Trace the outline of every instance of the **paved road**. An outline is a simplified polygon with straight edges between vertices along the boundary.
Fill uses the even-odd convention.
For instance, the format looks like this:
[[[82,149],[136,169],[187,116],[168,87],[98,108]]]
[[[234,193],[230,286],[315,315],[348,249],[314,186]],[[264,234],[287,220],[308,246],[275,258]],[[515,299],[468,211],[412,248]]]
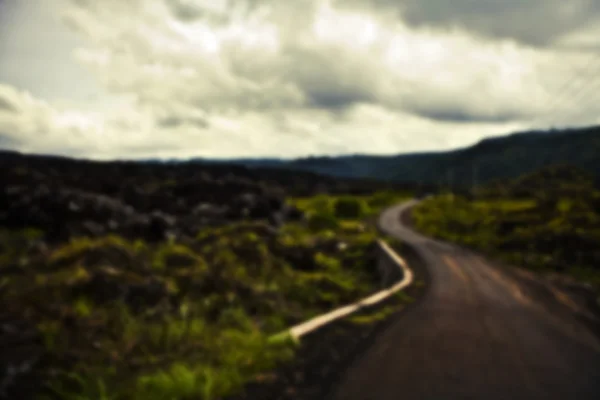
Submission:
[[[431,286],[424,298],[414,307],[398,317],[380,336],[369,350],[350,367],[330,398],[338,400],[434,400],[477,399],[495,400],[546,399],[600,400],[600,341],[572,318],[549,311],[525,295],[518,284],[499,270],[490,266],[481,257],[453,246],[421,236],[401,224],[399,214],[415,203],[411,202],[388,210],[381,216],[380,225],[388,233],[413,245],[426,262],[431,278]]]

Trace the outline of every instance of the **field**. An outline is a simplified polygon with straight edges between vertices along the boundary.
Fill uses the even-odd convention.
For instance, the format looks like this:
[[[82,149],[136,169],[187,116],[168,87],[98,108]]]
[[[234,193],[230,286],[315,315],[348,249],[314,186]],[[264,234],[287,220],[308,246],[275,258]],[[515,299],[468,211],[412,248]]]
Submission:
[[[542,170],[514,181],[482,189],[470,199],[449,194],[428,199],[416,207],[413,214],[416,227],[424,233],[445,240],[461,244],[484,252],[509,263],[543,273],[559,273],[568,275],[600,288],[600,192],[595,189],[584,174],[565,167]]]
[[[327,195],[289,199],[288,203],[304,213],[305,219],[287,222],[277,230],[263,221],[250,220],[199,229],[196,235],[159,241],[126,238],[114,233],[95,237],[75,236],[62,243],[46,243],[43,231],[33,228],[0,230],[0,267],[2,271],[0,301],[6,306],[2,312],[3,328],[18,328],[22,351],[17,356],[5,351],[3,362],[17,367],[29,365],[28,373],[14,376],[9,389],[27,397],[42,392],[47,399],[215,399],[232,393],[275,366],[292,358],[297,344],[281,333],[285,328],[340,305],[352,302],[379,289],[372,250],[378,234],[372,225],[364,222],[385,207],[405,198],[407,193],[382,192],[365,196]],[[372,318],[358,318],[357,324],[385,317],[385,312]]]

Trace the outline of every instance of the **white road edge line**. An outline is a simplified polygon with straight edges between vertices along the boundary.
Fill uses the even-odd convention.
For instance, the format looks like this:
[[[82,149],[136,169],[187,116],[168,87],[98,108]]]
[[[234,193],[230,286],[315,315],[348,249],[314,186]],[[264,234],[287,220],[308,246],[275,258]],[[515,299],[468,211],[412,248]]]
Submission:
[[[351,305],[344,306],[322,315],[313,318],[297,325],[287,330],[293,339],[297,341],[303,336],[325,325],[355,312],[364,306],[369,306],[378,303],[410,285],[413,281],[413,273],[408,266],[404,259],[399,256],[385,241],[379,239],[377,242],[380,247],[403,272],[403,279],[392,287],[380,291]]]

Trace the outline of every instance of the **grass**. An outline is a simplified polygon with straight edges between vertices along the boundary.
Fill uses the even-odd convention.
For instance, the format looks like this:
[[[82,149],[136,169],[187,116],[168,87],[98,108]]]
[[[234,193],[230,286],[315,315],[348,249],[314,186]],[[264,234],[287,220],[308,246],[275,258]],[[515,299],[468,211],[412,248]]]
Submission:
[[[50,389],[54,396],[51,396],[43,397],[46,399],[50,399],[55,396],[67,400],[113,400],[116,398],[108,393],[107,385],[102,378],[90,376],[82,376],[75,373],[69,373],[64,375],[64,379],[57,381],[57,383],[52,385]],[[72,387],[68,389],[67,385]],[[76,390],[72,389],[75,386]]]
[[[356,315],[348,317],[348,321],[354,324],[360,325],[371,324],[385,319],[397,311],[400,308],[397,306],[387,306],[376,312],[371,313],[366,315]]]
[[[109,399],[113,400],[162,399],[215,399],[233,393],[256,375],[292,358],[297,344],[285,331],[287,327],[370,294],[378,288],[378,276],[373,264],[373,246],[379,234],[362,220],[403,198],[404,194],[385,193],[372,196],[350,197],[318,197],[290,200],[308,213],[308,221],[285,225],[276,235],[261,222],[240,222],[226,226],[202,229],[193,240],[152,244],[111,235],[99,238],[78,237],[45,251],[30,252],[30,245],[42,235],[34,230],[0,231],[0,267],[12,272],[1,279],[0,301],[8,306],[6,311],[25,318],[35,325],[44,345],[50,369],[62,371],[59,377],[47,378],[51,388],[44,394],[50,399]]]
[[[484,211],[491,210],[499,210],[505,212],[513,212],[531,210],[536,207],[536,201],[533,199],[502,199],[504,200],[499,200],[473,201],[473,205],[474,207]]]
[[[369,325],[385,319],[404,308],[405,305],[413,302],[416,300],[403,291],[399,291],[392,296],[396,301],[395,303],[379,308],[375,308],[357,313],[347,317],[347,320],[352,323],[358,325]]]
[[[566,194],[561,193],[560,184],[556,182],[554,192],[547,193],[543,196],[531,194],[529,198],[511,197],[510,190],[504,190],[502,194],[470,202],[462,197],[440,196],[426,200],[414,208],[413,214],[416,227],[424,234],[477,249],[506,262],[543,273],[566,273],[582,281],[590,283],[600,288],[600,270],[598,266],[598,253],[594,249],[600,248],[600,210],[595,207],[593,200],[598,198],[599,194],[588,188],[589,193],[575,201]]]

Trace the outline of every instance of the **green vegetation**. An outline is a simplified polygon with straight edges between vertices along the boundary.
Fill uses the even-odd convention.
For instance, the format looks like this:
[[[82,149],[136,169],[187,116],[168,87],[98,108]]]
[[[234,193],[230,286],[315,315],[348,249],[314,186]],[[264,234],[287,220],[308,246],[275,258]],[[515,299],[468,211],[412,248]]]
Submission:
[[[400,309],[400,306],[386,306],[380,310],[366,315],[361,314],[348,317],[348,321],[354,324],[360,325],[369,324],[380,321],[388,317]]]
[[[5,311],[21,316],[34,325],[50,361],[46,371],[49,384],[47,399],[110,400],[161,399],[214,399],[233,392],[262,372],[293,357],[296,344],[284,331],[288,327],[337,306],[352,302],[377,289],[378,277],[372,262],[376,231],[360,220],[376,213],[384,206],[399,200],[399,195],[386,193],[368,197],[319,197],[292,200],[309,214],[306,222],[285,225],[278,233],[261,222],[242,222],[225,226],[204,229],[192,240],[153,244],[110,236],[95,239],[80,237],[52,248],[34,245],[41,233],[30,230],[0,232],[0,269],[6,272],[0,282],[0,301],[8,307]]]
[[[563,272],[600,286],[600,192],[594,190],[591,178],[582,171],[566,166],[556,166],[527,175],[513,181],[500,182],[478,190],[476,200],[468,200],[460,196],[446,195],[426,200],[415,208],[413,215],[417,228],[428,235],[469,246],[500,258],[510,263],[542,272]]]
[[[348,317],[347,320],[354,324],[360,325],[371,324],[385,319],[391,315],[403,309],[405,305],[414,302],[414,299],[403,291],[400,291],[392,296],[397,302],[378,309],[376,311],[370,310],[358,312]]]
[[[369,196],[350,196],[346,195],[334,196],[321,195],[307,198],[292,199],[291,203],[308,214],[308,220],[315,219],[325,221],[331,221],[335,226],[339,226],[340,221],[353,221],[360,220],[366,217],[376,216],[385,208],[411,198],[413,194],[406,192],[382,191]],[[332,228],[324,227],[320,229],[330,229]],[[315,230],[319,230],[318,226]]]
[[[357,219],[363,217],[367,213],[368,207],[367,203],[363,200],[355,197],[343,197],[336,200],[333,207],[334,215],[339,218],[346,219]]]

